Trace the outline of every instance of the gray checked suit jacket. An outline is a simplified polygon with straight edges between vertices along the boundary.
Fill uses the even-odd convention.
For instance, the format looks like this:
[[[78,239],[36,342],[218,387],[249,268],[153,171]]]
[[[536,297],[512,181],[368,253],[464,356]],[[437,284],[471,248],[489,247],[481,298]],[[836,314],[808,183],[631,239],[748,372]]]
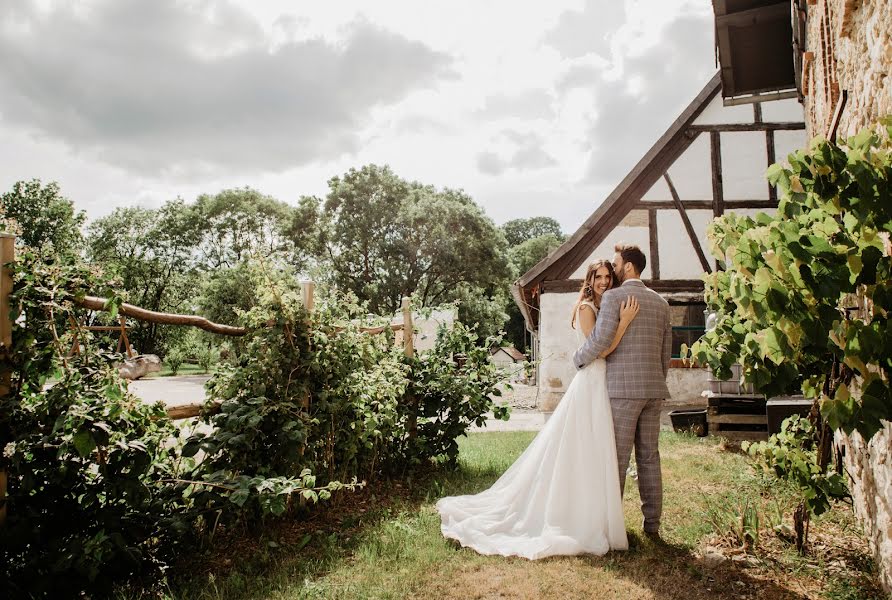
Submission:
[[[596,327],[586,342],[574,355],[574,364],[579,370],[590,363],[611,345],[619,323],[619,312],[622,304],[629,295],[635,296],[640,304],[640,312],[629,326],[619,345],[607,358],[607,383],[609,398],[638,399],[670,398],[666,382],[666,377],[670,363],[672,334],[668,303],[660,295],[646,287],[640,280],[631,280],[618,287],[605,292],[601,301],[601,308],[597,317]]]

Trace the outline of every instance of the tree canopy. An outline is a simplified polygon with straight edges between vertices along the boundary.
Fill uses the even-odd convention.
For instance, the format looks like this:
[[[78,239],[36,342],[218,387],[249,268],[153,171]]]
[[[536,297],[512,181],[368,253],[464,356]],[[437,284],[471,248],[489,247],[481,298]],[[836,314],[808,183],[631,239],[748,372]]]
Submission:
[[[22,243],[38,249],[47,244],[51,244],[56,251],[63,254],[80,251],[83,241],[81,228],[86,219],[85,213],[74,209],[73,203],[62,195],[58,184],[53,181],[44,186],[38,178],[27,182],[19,181],[14,184],[11,190],[0,197],[0,218],[13,219],[18,226],[18,234]]]
[[[507,286],[511,273],[505,253],[506,247],[504,236],[473,200],[461,190],[440,189],[400,179],[386,166],[368,165],[331,179],[322,212],[324,246],[330,262],[330,280],[340,289],[350,290],[374,312],[387,313],[397,310],[402,296],[416,294],[423,305],[428,306],[475,297],[492,301],[497,291]],[[503,307],[497,311],[501,315],[496,331],[504,322],[504,300],[498,300]]]
[[[500,226],[510,247],[513,247],[531,239],[543,236],[552,236],[563,241],[564,237],[559,223],[551,217],[537,216],[537,217],[513,219]]]

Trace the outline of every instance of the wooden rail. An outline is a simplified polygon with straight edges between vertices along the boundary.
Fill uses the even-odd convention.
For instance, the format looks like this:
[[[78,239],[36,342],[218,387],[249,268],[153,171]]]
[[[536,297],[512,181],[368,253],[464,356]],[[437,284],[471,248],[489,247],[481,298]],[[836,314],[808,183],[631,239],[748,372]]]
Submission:
[[[139,320],[163,324],[192,326],[213,333],[230,336],[244,336],[247,332],[246,328],[214,323],[203,317],[195,315],[184,315],[158,312],[149,310],[123,302],[119,308],[119,313]],[[106,309],[107,299],[93,296],[86,296],[81,299],[74,301],[80,306],[88,309],[101,311]]]

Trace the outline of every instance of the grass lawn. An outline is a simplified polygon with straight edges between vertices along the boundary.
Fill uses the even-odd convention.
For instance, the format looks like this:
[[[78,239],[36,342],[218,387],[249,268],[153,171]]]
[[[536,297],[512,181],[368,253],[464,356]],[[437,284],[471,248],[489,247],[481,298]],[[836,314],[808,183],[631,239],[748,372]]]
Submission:
[[[603,556],[557,557],[533,562],[518,558],[484,557],[443,540],[433,503],[441,496],[477,492],[489,486],[525,448],[535,433],[476,433],[461,441],[460,470],[436,472],[420,480],[379,483],[313,512],[309,519],[273,522],[259,532],[226,532],[205,555],[190,557],[175,569],[161,597],[184,599],[250,598],[291,599],[316,598],[564,598],[635,599],[820,598],[851,600],[881,597],[868,553],[848,506],[841,504],[812,524],[809,555],[800,557],[785,534],[794,502],[790,490],[753,472],[740,453],[724,448],[720,441],[663,433],[661,439],[665,492],[663,524],[664,546],[642,537],[635,482],[628,483],[624,505],[632,549]],[[740,510],[746,505],[759,509],[759,532],[755,549],[747,553],[740,549]],[[120,598],[158,597],[158,592],[120,591]]]

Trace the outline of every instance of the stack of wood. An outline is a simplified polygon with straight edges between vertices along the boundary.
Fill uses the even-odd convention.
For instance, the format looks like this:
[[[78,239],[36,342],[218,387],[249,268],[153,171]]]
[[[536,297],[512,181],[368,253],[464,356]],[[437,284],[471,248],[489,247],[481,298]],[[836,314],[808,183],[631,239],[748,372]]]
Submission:
[[[751,394],[723,394],[711,396],[708,400],[707,417],[709,435],[721,436],[730,440],[741,441],[759,441],[768,439],[768,422],[766,414],[766,400],[764,396]]]

